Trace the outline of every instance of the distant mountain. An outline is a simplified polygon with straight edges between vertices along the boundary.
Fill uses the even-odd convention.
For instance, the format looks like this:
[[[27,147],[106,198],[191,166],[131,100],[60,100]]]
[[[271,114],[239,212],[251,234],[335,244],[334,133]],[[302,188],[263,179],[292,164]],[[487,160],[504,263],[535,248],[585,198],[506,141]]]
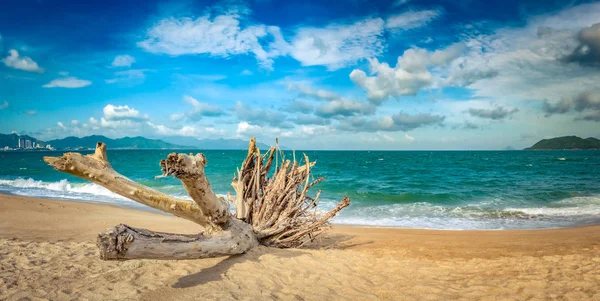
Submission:
[[[584,139],[576,136],[563,136],[565,137],[560,137],[548,139],[544,139],[536,143],[532,146],[525,150],[555,150],[578,149],[582,150],[587,149],[600,149],[600,140],[592,137]]]
[[[160,140],[144,138],[145,137],[127,137],[116,139],[111,139],[107,137],[99,135],[94,135],[80,138],[71,136],[66,138],[47,141],[48,144],[57,149],[67,149],[90,148],[95,148],[96,143],[100,141],[106,143],[108,149],[170,149],[187,148],[184,146],[170,143]]]
[[[19,138],[24,140],[30,140],[32,144],[32,148],[33,146],[34,141],[36,145],[41,145],[43,148],[46,144],[42,141],[27,135],[19,135],[14,133],[12,134],[1,134],[0,132],[0,148],[8,147],[11,148],[15,148],[19,147]]]
[[[51,140],[46,142],[37,139],[26,135],[8,134],[0,134],[0,148],[8,147],[16,149],[19,145],[19,138],[33,142],[42,147],[44,147],[48,144],[54,148],[60,150],[68,149],[72,150],[81,149],[91,149],[95,148],[96,143],[100,141],[106,143],[109,149],[210,149],[247,149],[249,141],[240,139],[198,139],[190,137],[182,137],[176,136],[159,139],[150,139],[142,137],[128,137],[113,139],[100,135],[95,135],[83,137],[76,137],[72,136],[60,139]],[[268,145],[261,143],[256,144],[262,150],[269,149]]]
[[[204,149],[248,149],[249,140],[235,139],[198,139],[190,137],[172,136],[174,137],[165,137],[161,139],[165,141],[174,144],[188,146],[191,148]],[[262,150],[265,150],[269,148],[269,146],[265,144],[261,143],[257,143],[257,147]]]

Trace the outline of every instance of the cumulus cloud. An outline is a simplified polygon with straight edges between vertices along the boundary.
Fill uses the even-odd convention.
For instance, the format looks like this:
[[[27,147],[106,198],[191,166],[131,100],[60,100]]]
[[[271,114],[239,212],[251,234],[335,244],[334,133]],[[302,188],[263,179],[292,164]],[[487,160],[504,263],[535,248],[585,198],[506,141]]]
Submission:
[[[39,67],[38,64],[29,57],[19,55],[18,51],[12,48],[9,52],[9,56],[3,59],[3,63],[8,67],[14,68],[30,72],[34,72],[43,73],[44,69]]]
[[[578,34],[577,37],[579,44],[574,50],[571,54],[564,58],[569,62],[575,62],[579,63],[583,65],[593,65],[597,66],[600,65],[600,23],[596,23],[588,27],[581,29]]]
[[[467,75],[465,79],[455,78],[455,82],[464,84],[474,91],[474,96],[499,101],[541,101],[545,99],[550,103],[558,102],[563,98],[596,88],[600,79],[600,72],[598,68],[590,68],[589,63],[592,56],[598,28],[597,24],[600,11],[600,2],[577,5],[564,10],[530,18],[523,27],[501,28],[490,33],[488,28],[481,28],[475,25],[465,30],[464,41],[468,48],[467,54],[451,64],[451,71],[461,71],[465,74],[474,76],[480,80],[472,81]],[[588,62],[587,66],[568,62],[569,58],[572,62]]]
[[[148,119],[148,116],[142,114],[137,110],[128,106],[129,105],[116,106],[111,104],[107,104],[103,109],[103,115],[102,119],[109,121],[144,121]]]
[[[497,120],[501,120],[506,118],[519,111],[515,108],[510,110],[500,106],[497,106],[491,109],[475,108],[471,108],[467,111],[471,116],[488,119]]]
[[[579,120],[592,121],[596,122],[600,122],[600,111],[596,111],[591,113],[586,114],[581,117],[577,118]]]
[[[0,104],[0,110],[2,110],[8,108],[9,104],[8,101],[4,100],[2,104]]]
[[[88,86],[92,84],[92,82],[88,80],[85,80],[74,77],[70,76],[72,77],[67,77],[56,79],[55,79],[44,85],[42,86],[45,88],[80,88]]]
[[[366,91],[368,100],[375,104],[380,104],[389,97],[393,97],[411,95],[416,95],[420,90],[433,86],[435,79],[429,68],[443,66],[449,63],[460,55],[464,49],[464,45],[459,43],[451,45],[444,49],[432,51],[419,48],[412,48],[405,51],[398,59],[396,66],[393,68],[386,63],[381,63],[376,59],[369,59],[370,67],[370,73],[374,76],[369,76],[363,71],[359,69],[354,69],[350,74],[350,78],[353,82]]]
[[[288,90],[298,92],[299,96],[314,98],[321,100],[332,100],[342,98],[339,94],[329,91],[321,89],[313,89],[308,83],[302,82],[287,82],[286,85]]]
[[[332,123],[332,119],[328,118],[325,118],[309,114],[298,114],[293,120],[294,123],[300,125],[328,125]]]
[[[296,100],[291,101],[288,105],[283,108],[292,113],[310,113],[314,111],[314,105],[310,102],[304,100],[298,99],[294,99]]]
[[[287,121],[287,116],[281,112],[266,109],[252,108],[248,106],[243,103],[238,101],[235,107],[235,112],[238,120],[252,124],[262,126],[266,126],[266,125],[277,128],[292,128],[293,126],[291,123]]]
[[[387,18],[385,25],[386,28],[396,30],[407,30],[416,28],[421,27],[429,23],[441,15],[441,10],[430,10],[414,11],[410,10],[412,11],[407,11],[400,14],[391,16]]]
[[[342,98],[338,99],[332,100],[325,104],[321,105],[316,108],[316,115],[323,117],[330,118],[335,117],[358,116],[371,115],[375,113],[375,106],[371,104],[360,101],[351,100]]]
[[[317,28],[305,27],[298,30],[291,43],[291,56],[297,60],[304,66],[309,66],[320,65],[325,66],[330,70],[334,70],[354,64],[358,61],[365,58],[378,56],[383,52],[384,46],[382,38],[384,31],[384,21],[380,18],[373,18],[358,21],[350,24],[334,24],[321,28]]]
[[[547,100],[545,100],[542,107],[546,117],[548,117],[554,114],[564,114],[573,111],[588,113],[576,118],[577,120],[599,121],[597,117],[600,115],[600,93],[594,93],[587,91],[575,97],[568,98],[564,98],[557,102],[552,103]]]
[[[125,54],[126,55],[117,55],[114,59],[111,65],[113,67],[129,67],[134,63],[136,62],[135,58],[129,55]]]
[[[245,76],[249,76],[253,75],[253,72],[247,69],[244,70],[239,74]]]
[[[404,113],[399,113],[391,116],[385,116],[377,118],[368,119],[359,117],[355,118],[350,118],[340,121],[339,129],[346,131],[365,132],[388,131],[409,131],[421,127],[436,125],[441,125],[446,116],[422,113],[411,115]]]
[[[317,116],[326,118],[351,116],[370,115],[374,114],[376,109],[374,105],[360,101],[347,99],[336,93],[322,89],[313,89],[308,83],[300,82],[288,82],[287,85],[288,90],[298,92],[299,96],[312,98],[324,102],[316,106],[315,113]],[[292,104],[296,109],[306,113],[313,111],[314,105],[308,102],[300,100],[295,100]]]
[[[30,116],[33,116],[37,114],[38,113],[34,110],[26,110],[24,113]]]
[[[262,129],[261,127],[256,125],[252,125],[247,122],[244,121],[239,123],[237,127],[236,134],[239,136],[245,137],[250,136],[255,136],[261,133]]]
[[[185,113],[172,115],[171,118],[173,120],[177,120],[186,117],[193,121],[197,121],[207,116],[220,116],[225,115],[225,113],[220,106],[201,102],[191,96],[185,95],[183,100],[194,108],[190,111]]]
[[[149,52],[156,53],[162,53],[171,55],[202,54],[219,57],[226,57],[245,54],[254,56],[262,67],[272,70],[273,58],[287,53],[287,44],[283,38],[279,28],[274,26],[259,25],[249,25],[247,18],[248,9],[243,7],[233,7],[219,15],[213,16],[209,13],[203,16],[196,18],[183,17],[179,18],[173,17],[161,20],[155,24],[147,31],[145,40],[139,42],[138,46]]]

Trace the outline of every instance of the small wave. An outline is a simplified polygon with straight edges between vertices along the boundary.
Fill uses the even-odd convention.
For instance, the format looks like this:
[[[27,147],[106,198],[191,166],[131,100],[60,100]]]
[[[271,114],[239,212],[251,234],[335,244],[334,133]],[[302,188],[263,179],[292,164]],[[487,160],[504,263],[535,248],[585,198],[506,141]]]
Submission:
[[[559,158],[556,159],[560,161],[564,161],[567,159],[563,157]]]
[[[19,178],[15,180],[0,180],[0,185],[16,188],[34,188],[45,190],[68,193],[69,192],[83,194],[88,194],[98,196],[106,196],[114,198],[124,198],[107,190],[107,189],[92,183],[87,183],[75,185],[64,179],[57,182],[49,182],[37,181],[31,178],[25,179]]]

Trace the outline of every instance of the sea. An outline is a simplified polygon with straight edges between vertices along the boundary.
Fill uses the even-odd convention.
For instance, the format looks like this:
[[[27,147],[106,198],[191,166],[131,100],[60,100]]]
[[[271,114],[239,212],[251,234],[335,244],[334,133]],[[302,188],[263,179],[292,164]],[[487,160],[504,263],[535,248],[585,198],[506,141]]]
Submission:
[[[562,228],[600,223],[600,151],[571,150],[567,151],[295,151],[298,159],[304,153],[317,162],[312,172],[315,177],[325,176],[326,180],[313,188],[313,193],[322,189],[320,210],[330,209],[344,196],[350,197],[351,205],[334,218],[333,223],[385,227],[464,230],[473,229],[484,229],[488,230]],[[0,193],[84,202],[101,203],[146,210],[154,210],[117,195],[97,185],[55,170],[42,161],[42,156],[60,156],[62,152],[0,152]],[[173,151],[165,150],[108,150],[108,159],[118,172],[140,183],[174,196],[190,199],[178,180],[171,177],[155,179],[161,172],[158,162]],[[235,171],[247,154],[245,150],[202,150],[208,160],[206,174],[215,193],[224,195],[233,191],[230,185]],[[193,153],[199,150],[178,150],[178,152]],[[288,151],[285,157],[291,159],[295,154]]]

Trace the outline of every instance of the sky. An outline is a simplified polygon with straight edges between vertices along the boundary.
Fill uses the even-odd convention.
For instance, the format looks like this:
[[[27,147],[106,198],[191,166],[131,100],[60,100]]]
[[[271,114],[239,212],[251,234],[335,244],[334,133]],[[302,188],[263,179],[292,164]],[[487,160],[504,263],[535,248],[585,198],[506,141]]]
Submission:
[[[425,1],[409,0],[375,1],[352,0],[344,1],[95,1],[23,0],[4,3],[0,15],[0,133],[28,134],[42,140],[99,134],[114,138],[126,136],[248,139],[255,136],[261,142],[272,145],[276,136],[284,146],[299,149],[380,149],[384,150],[441,149],[485,149],[524,148],[544,138],[569,135],[600,138],[600,2],[580,1]]]

